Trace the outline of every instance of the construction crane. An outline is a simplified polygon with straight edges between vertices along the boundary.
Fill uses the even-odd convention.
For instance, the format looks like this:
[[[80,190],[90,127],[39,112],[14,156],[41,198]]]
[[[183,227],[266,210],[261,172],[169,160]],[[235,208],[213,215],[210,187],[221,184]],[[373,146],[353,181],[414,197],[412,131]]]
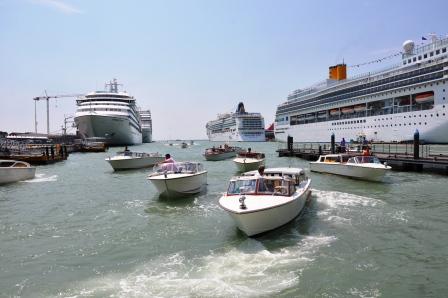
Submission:
[[[45,90],[45,96],[41,96],[33,98],[35,105],[35,133],[37,133],[37,122],[36,105],[37,101],[44,100],[46,100],[46,104],[47,124],[47,135],[51,134],[50,133],[49,114],[49,100],[52,99],[64,98],[71,97],[76,97],[83,96],[83,94],[77,94],[59,95],[49,96]]]

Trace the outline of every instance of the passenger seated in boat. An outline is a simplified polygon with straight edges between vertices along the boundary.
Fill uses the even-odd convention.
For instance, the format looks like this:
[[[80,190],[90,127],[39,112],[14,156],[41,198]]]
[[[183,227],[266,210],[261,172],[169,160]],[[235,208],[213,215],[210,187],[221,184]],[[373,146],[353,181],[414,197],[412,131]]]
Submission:
[[[170,154],[166,154],[165,157],[165,161],[164,159],[163,163],[175,163],[175,161],[171,156]]]

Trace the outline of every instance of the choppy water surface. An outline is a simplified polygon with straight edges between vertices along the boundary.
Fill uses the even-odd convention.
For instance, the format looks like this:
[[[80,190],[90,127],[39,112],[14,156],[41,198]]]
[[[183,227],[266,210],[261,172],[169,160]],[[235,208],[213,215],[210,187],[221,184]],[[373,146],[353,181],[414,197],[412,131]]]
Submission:
[[[267,153],[267,166],[297,166],[305,168],[312,179],[313,200],[300,217],[286,226],[257,238],[248,238],[237,230],[233,222],[216,204],[221,192],[225,191],[228,179],[236,172],[232,161],[204,162],[208,175],[207,192],[193,197],[175,200],[159,199],[154,188],[145,178],[149,169],[115,173],[103,159],[122,148],[112,148],[108,153],[73,154],[63,163],[38,167],[36,179],[0,187],[0,296],[55,297],[121,297],[254,296],[303,297],[314,296],[337,297],[445,297],[447,292],[448,252],[448,215],[447,176],[392,171],[386,183],[369,183],[335,176],[311,173],[307,162],[296,158],[277,158],[275,143],[239,144]],[[131,147],[136,151],[171,153],[176,160],[203,160],[201,153],[213,143],[203,141],[187,149],[155,143]]]

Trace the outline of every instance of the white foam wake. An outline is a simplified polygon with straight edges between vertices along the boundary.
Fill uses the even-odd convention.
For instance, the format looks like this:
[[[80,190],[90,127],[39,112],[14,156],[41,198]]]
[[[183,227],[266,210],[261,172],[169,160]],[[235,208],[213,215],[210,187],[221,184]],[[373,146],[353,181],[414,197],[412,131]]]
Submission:
[[[231,296],[246,297],[251,297],[263,295],[272,295],[286,289],[296,286],[299,282],[302,271],[316,258],[318,249],[329,245],[337,238],[330,236],[308,236],[299,241],[296,246],[279,249],[273,252],[266,250],[261,243],[255,240],[249,239],[240,247],[231,249],[224,252],[212,252],[208,255],[195,258],[190,258],[181,253],[159,258],[145,264],[125,276],[112,275],[87,281],[81,284],[79,288],[70,293],[64,293],[64,296],[90,295],[128,297],[181,297],[200,296],[227,297]]]
[[[33,183],[49,182],[53,182],[57,181],[58,175],[54,175],[46,177],[45,178],[45,174],[36,174],[35,178],[28,180],[22,182]]]

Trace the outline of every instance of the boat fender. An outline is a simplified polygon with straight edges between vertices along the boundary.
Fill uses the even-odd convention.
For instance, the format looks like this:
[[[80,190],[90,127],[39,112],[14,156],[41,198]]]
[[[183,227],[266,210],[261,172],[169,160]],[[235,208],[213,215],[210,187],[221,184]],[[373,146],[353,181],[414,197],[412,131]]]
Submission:
[[[164,171],[164,177],[167,178],[167,171]]]
[[[240,205],[240,209],[247,209],[246,205],[245,204],[245,197],[244,195],[239,198]]]

